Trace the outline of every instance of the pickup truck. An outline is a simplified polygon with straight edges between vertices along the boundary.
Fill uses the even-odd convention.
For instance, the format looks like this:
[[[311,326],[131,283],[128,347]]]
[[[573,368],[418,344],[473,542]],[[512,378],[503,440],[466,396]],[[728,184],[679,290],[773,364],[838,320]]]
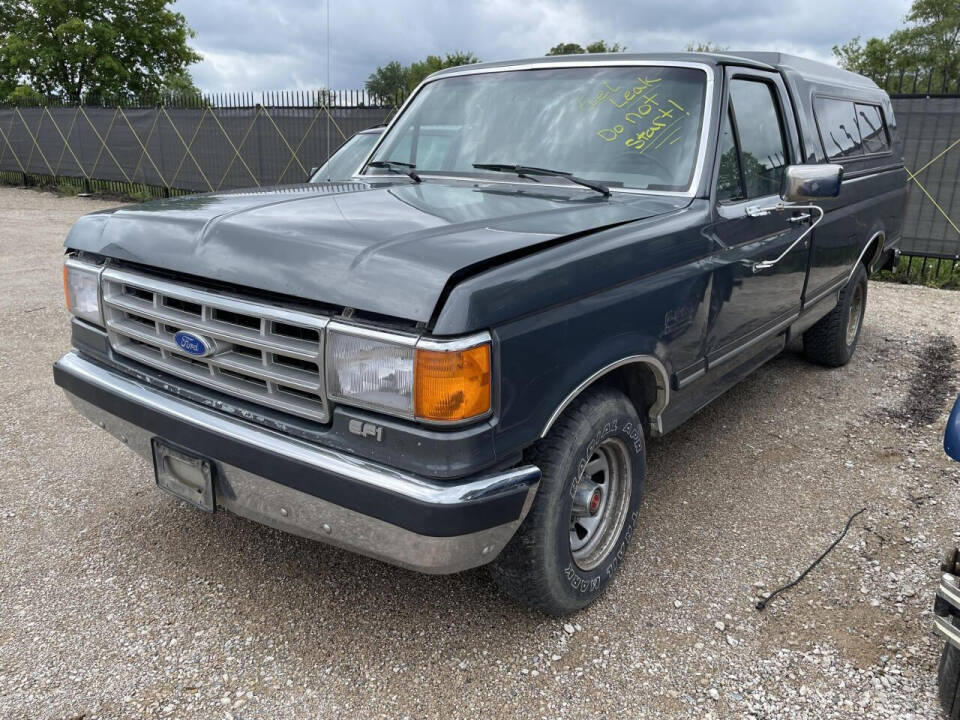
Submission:
[[[428,573],[451,573],[483,565],[511,597],[557,616],[576,611],[598,598],[622,564],[641,515],[648,437],[666,434],[801,336],[809,360],[835,368],[850,361],[861,333],[870,272],[894,255],[901,230],[907,180],[889,97],[870,80],[826,65],[777,53],[588,55],[471,65],[428,76],[402,107],[349,182],[303,184],[173,198],[86,215],[66,237],[65,293],[72,316],[72,349],[54,365],[54,378],[81,413],[153,463],[157,486],[209,513],[222,508],[264,524]]]

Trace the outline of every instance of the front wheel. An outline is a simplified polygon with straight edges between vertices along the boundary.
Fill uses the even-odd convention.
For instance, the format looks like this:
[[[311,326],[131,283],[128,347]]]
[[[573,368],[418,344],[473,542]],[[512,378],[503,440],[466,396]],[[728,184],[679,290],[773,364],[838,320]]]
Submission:
[[[533,505],[514,538],[489,567],[493,578],[509,596],[554,616],[565,615],[587,606],[603,592],[620,566],[637,522],[645,474],[645,447],[643,430],[633,404],[619,391],[604,387],[587,391],[563,413],[546,436],[532,448],[527,457],[542,470],[542,478]]]

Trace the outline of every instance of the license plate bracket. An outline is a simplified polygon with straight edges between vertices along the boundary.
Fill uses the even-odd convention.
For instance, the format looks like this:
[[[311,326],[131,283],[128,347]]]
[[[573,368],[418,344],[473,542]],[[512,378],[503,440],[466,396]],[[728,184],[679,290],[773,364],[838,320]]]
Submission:
[[[157,438],[153,438],[152,445],[156,483],[159,489],[184,501],[205,512],[211,513],[215,511],[214,480],[214,462],[168,444]]]

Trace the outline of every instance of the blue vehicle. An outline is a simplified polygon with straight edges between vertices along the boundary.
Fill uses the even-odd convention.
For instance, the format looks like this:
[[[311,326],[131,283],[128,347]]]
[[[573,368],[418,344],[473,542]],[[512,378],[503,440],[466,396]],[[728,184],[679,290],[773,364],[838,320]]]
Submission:
[[[935,601],[935,629],[947,642],[941,656],[938,679],[940,701],[949,720],[960,720],[960,550],[954,548],[947,555],[942,566],[943,573]],[[948,456],[960,462],[960,398],[958,398],[947,424],[944,439],[944,447]]]

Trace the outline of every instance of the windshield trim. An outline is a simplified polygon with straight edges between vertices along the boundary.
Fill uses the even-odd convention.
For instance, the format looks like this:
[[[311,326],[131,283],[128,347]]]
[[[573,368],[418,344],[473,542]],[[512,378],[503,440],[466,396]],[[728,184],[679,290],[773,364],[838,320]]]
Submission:
[[[686,190],[676,191],[650,190],[635,188],[611,187],[612,193],[694,197],[701,180],[706,163],[706,150],[713,118],[715,73],[714,67],[704,62],[684,61],[593,59],[573,60],[559,62],[526,62],[495,67],[477,68],[466,67],[455,71],[441,71],[424,79],[407,98],[383,131],[380,137],[363,161],[354,177],[364,180],[373,179],[381,180],[385,176],[366,174],[368,164],[395,125],[408,109],[411,103],[426,85],[449,78],[467,75],[579,67],[621,67],[626,66],[651,67],[675,67],[697,69],[704,72],[706,81],[704,105],[694,173]],[[432,175],[426,172],[425,177],[440,179],[470,180],[474,182],[505,182],[454,174],[442,174]],[[556,184],[557,187],[572,187],[567,185]]]

